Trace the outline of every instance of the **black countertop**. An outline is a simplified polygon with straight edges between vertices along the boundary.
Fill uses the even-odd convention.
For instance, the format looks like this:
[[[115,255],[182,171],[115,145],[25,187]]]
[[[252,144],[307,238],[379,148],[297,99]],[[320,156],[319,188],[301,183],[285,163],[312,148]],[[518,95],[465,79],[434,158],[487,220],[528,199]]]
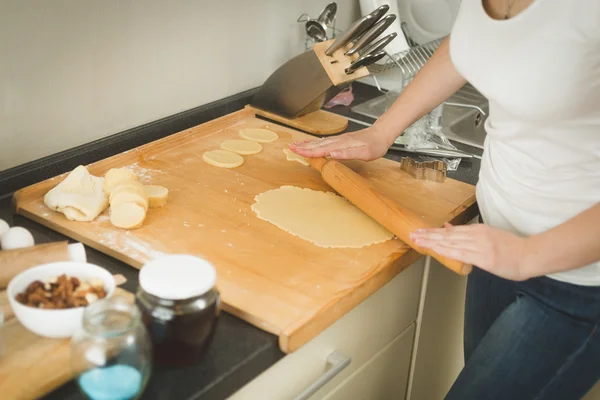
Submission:
[[[201,400],[226,398],[282,358],[284,354],[279,350],[277,337],[261,330],[223,311],[220,317],[213,343],[202,362],[195,366],[177,369],[155,369],[142,399],[196,399]],[[13,213],[11,195],[0,198],[0,218],[12,225],[23,226],[33,234],[37,244],[65,240],[64,236],[45,227]],[[137,285],[137,270],[96,250],[86,247],[89,262],[102,266],[114,274],[122,274],[128,279],[123,288],[134,293]],[[452,178],[472,184],[476,183],[479,166],[479,159],[462,160],[457,171],[447,174]],[[71,381],[43,398],[50,400],[69,400],[84,399],[75,382]],[[355,98],[353,106],[381,94],[374,87],[356,82],[353,89]],[[350,107],[336,106],[330,111],[372,124],[372,119],[350,112]],[[391,152],[385,157],[396,160],[409,155],[398,152]],[[347,131],[363,129],[364,125],[350,121]],[[210,117],[215,118],[233,111],[229,107],[225,107],[220,115],[213,111]],[[481,154],[478,149],[470,148],[457,144],[457,147]]]

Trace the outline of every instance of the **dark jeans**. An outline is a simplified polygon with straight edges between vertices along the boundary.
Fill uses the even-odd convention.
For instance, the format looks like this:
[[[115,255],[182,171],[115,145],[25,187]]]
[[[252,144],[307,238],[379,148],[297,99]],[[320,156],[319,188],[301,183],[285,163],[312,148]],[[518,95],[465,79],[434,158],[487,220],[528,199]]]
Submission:
[[[497,277],[475,267],[468,278],[466,301],[464,346],[466,364],[447,396],[445,400],[548,400],[552,399],[561,400],[579,399],[587,393],[600,378],[600,287],[587,287],[564,283],[545,277],[537,278],[522,282],[513,282]]]

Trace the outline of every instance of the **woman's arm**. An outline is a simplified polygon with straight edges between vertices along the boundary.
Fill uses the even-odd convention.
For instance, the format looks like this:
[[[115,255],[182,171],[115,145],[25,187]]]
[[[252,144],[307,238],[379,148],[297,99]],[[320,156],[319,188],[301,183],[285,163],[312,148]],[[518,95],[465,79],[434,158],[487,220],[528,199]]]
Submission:
[[[290,146],[291,150],[305,157],[318,157],[329,156],[339,159],[353,159],[370,160],[382,157],[393,143],[411,124],[436,107],[462,87],[466,82],[456,70],[451,60],[449,52],[449,36],[440,45],[428,61],[401,93],[392,106],[370,127],[361,131],[353,132],[331,138],[303,143],[295,143]]]
[[[504,278],[518,281],[554,273],[575,269],[600,260],[600,202],[563,223],[547,231],[525,238],[482,224],[459,226],[454,227],[449,225],[444,228],[414,231],[411,236],[418,245],[433,249],[442,255],[475,265],[489,272]]]
[[[554,228],[526,239],[525,256],[522,263],[522,268],[527,275],[537,276],[574,269],[600,260],[600,202]]]
[[[449,48],[450,37],[446,37],[442,42],[431,57],[402,92],[398,98],[393,104],[373,125],[386,136],[393,137],[392,141],[402,134],[405,129],[446,100],[465,84],[466,80],[459,74],[451,60]]]

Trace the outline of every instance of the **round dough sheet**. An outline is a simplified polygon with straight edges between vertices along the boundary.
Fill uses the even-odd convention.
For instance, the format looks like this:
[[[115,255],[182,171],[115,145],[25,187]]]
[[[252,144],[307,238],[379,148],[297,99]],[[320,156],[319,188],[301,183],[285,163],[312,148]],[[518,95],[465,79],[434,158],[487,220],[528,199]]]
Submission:
[[[289,233],[324,248],[358,248],[386,241],[392,239],[394,235],[345,199],[333,193],[316,191],[292,186],[284,186],[256,195],[252,209],[259,218],[269,222]]]
[[[244,158],[238,154],[230,151],[224,150],[212,150],[204,153],[202,157],[205,162],[214,166],[225,168],[233,168],[241,166],[244,162]]]
[[[274,132],[266,129],[256,128],[246,128],[240,130],[239,134],[242,138],[253,141],[263,143],[268,143],[276,141],[280,137]]]
[[[227,140],[221,143],[220,147],[224,150],[232,151],[232,152],[243,155],[249,155],[256,154],[262,151],[262,145],[259,143],[254,141],[242,139],[234,139],[232,140]]]

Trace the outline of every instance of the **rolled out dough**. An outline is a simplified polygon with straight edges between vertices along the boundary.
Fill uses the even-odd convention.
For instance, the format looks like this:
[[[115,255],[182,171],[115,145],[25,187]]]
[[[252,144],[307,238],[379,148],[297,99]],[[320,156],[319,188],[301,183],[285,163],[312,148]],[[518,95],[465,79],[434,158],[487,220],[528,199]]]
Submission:
[[[252,208],[259,218],[269,222],[287,232],[310,242],[320,247],[331,248],[357,248],[383,242],[391,239],[395,236],[344,198],[330,192],[323,192],[291,186],[283,186],[257,195]]]
[[[310,165],[307,160],[303,157],[295,153],[288,149],[282,149],[285,154],[288,161],[295,161],[306,166]]]
[[[104,179],[90,174],[85,166],[80,165],[76,168],[60,183],[44,195],[44,203],[51,209],[63,213],[69,220],[82,221],[92,221],[107,208],[109,203],[108,197],[103,188]]]
[[[244,162],[244,158],[238,154],[230,151],[224,150],[212,150],[204,153],[203,156],[203,160],[209,164],[219,167],[226,168],[233,168],[241,166]]]
[[[280,137],[274,132],[266,129],[258,128],[247,128],[239,130],[239,135],[243,138],[249,140],[262,143],[269,143],[277,140]]]
[[[237,139],[233,140],[227,140],[221,143],[220,147],[224,150],[228,150],[241,155],[248,155],[260,153],[262,150],[262,145],[259,143],[254,141],[242,139]]]

